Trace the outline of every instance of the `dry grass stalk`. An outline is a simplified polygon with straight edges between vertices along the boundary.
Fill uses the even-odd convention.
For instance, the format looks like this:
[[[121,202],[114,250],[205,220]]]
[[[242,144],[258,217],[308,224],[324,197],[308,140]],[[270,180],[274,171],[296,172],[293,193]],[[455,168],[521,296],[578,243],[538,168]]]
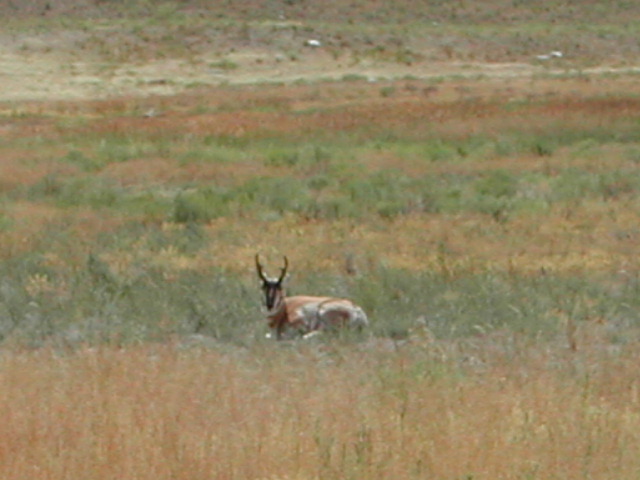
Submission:
[[[2,359],[0,405],[4,420],[0,440],[0,477],[5,478],[174,478],[295,479],[358,478],[564,478],[634,478],[640,463],[634,453],[640,446],[640,425],[636,353],[630,351],[615,357],[592,351],[562,362],[536,352],[525,352],[515,361],[494,356],[481,371],[456,373],[444,364],[430,361],[423,350],[401,350],[395,353],[370,351],[365,355],[333,347],[333,352],[311,346],[297,349],[247,352],[179,351],[169,345],[125,350],[91,349],[63,355],[47,351],[5,354]]]

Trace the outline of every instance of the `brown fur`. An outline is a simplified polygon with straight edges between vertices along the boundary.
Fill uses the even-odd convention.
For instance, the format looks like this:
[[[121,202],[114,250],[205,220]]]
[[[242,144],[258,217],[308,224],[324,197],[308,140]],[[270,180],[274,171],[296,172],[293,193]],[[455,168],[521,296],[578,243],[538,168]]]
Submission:
[[[306,320],[303,311],[304,307],[310,304],[316,304],[319,310],[323,307],[338,307],[336,310],[331,312],[324,312],[322,317],[326,317],[329,313],[331,326],[343,326],[349,321],[349,313],[339,308],[344,307],[349,309],[355,307],[354,303],[349,300],[329,297],[307,296],[297,296],[287,297],[285,296],[279,307],[271,314],[268,317],[270,327],[276,330],[279,339],[284,331],[290,329],[294,329],[303,332],[310,329],[315,330],[320,328],[321,319],[319,317],[316,325],[310,326]]]
[[[287,272],[288,262],[286,258],[279,277],[268,277],[264,272],[257,254],[255,260],[258,275],[262,282],[262,288],[265,294],[265,303],[269,311],[267,318],[269,327],[275,331],[276,338],[280,340],[286,331],[295,331],[304,336],[312,332],[335,327],[343,327],[350,324],[359,328],[368,324],[367,316],[362,309],[349,300],[338,298],[314,296],[297,296],[287,297],[282,284]]]

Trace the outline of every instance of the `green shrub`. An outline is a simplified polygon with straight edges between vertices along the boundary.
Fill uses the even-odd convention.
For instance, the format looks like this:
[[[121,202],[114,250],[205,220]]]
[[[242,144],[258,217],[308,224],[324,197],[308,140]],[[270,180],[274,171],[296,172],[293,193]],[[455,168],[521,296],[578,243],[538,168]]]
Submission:
[[[481,195],[501,198],[504,197],[509,198],[515,195],[518,187],[517,180],[514,175],[504,170],[494,170],[475,181],[474,187],[476,192]]]
[[[94,158],[88,156],[80,150],[70,150],[67,154],[62,160],[66,162],[78,166],[81,170],[89,172],[98,170],[104,166],[102,162]]]
[[[326,166],[332,157],[332,153],[326,148],[316,145],[305,145],[307,146],[283,147],[272,147],[266,152],[265,164],[270,166],[281,167],[303,167]]]
[[[276,178],[252,178],[234,190],[233,196],[240,209],[248,212],[253,211],[282,214],[288,212],[295,212],[302,213],[306,212],[313,201],[309,187],[303,182],[295,178],[284,177]]]
[[[221,216],[225,215],[229,212],[228,197],[228,193],[223,190],[212,188],[206,188],[192,191],[184,191],[175,196],[173,203],[173,208],[171,214],[171,220],[177,223],[205,223]]]
[[[79,177],[72,178],[64,183],[56,193],[56,199],[62,205],[67,207],[86,206],[93,208],[113,208],[124,196],[124,189],[111,180],[98,177]]]
[[[456,160],[461,157],[461,149],[450,143],[436,140],[437,141],[431,141],[424,145],[423,149],[423,153],[427,160],[434,162],[444,162]]]

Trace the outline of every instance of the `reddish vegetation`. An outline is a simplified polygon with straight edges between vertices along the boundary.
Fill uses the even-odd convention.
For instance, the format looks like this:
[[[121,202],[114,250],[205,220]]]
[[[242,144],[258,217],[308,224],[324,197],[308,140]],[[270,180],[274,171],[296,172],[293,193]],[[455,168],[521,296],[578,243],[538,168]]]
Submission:
[[[376,345],[363,346],[356,352],[337,347],[256,350],[252,353],[194,349],[183,353],[169,346],[122,349],[86,349],[69,356],[42,350],[2,357],[0,408],[4,413],[0,454],[0,473],[5,478],[45,479],[73,477],[158,479],[228,478],[317,479],[354,477],[371,479],[450,478],[602,478],[633,479],[638,469],[639,427],[636,371],[638,356],[634,348],[611,358],[597,349],[569,356],[554,356],[517,338],[500,340],[486,338],[481,348],[466,347],[468,365],[465,372],[443,358],[457,358],[459,345],[417,345],[401,351],[378,352]],[[518,351],[495,350],[510,345]]]
[[[16,122],[6,122],[6,128],[17,147],[4,147],[0,187],[7,192],[22,188],[56,188],[56,179],[104,177],[130,189],[166,188],[188,184],[234,186],[253,178],[313,175],[315,170],[293,169],[265,161],[267,153],[251,147],[251,141],[269,137],[285,145],[310,142],[331,145],[344,133],[366,142],[389,133],[400,139],[449,138],[455,140],[481,135],[497,137],[506,132],[596,131],[600,126],[631,132],[637,127],[633,116],[640,106],[636,99],[611,95],[617,88],[639,89],[622,76],[597,85],[579,79],[526,81],[522,80],[458,80],[439,84],[425,97],[417,80],[395,83],[393,95],[382,98],[379,85],[364,82],[326,83],[311,85],[220,88],[182,95],[144,99],[144,105],[155,104],[159,116],[146,119],[141,113],[142,99],[126,98],[102,101],[37,103],[25,104]],[[292,217],[256,225],[254,218],[219,219],[208,226],[209,234],[219,242],[229,238],[225,258],[213,257],[227,268],[244,270],[255,252],[277,244],[299,263],[308,262],[300,243],[303,237],[306,246],[323,253],[323,260],[308,266],[315,269],[342,268],[343,254],[354,234],[342,232],[350,228],[359,232],[358,246],[373,255],[382,249],[391,265],[408,268],[439,268],[435,246],[443,242],[449,246],[454,268],[481,269],[489,265],[529,272],[551,267],[563,271],[628,269],[635,264],[624,237],[589,233],[574,236],[571,225],[585,224],[609,231],[624,230],[623,222],[633,221],[622,202],[604,205],[584,203],[580,205],[559,206],[547,213],[544,230],[537,228],[541,218],[524,214],[510,223],[519,227],[505,229],[476,214],[445,218],[435,215],[414,215],[394,220],[392,231],[377,228],[378,220],[369,219],[356,225],[349,221],[321,222]],[[550,157],[529,152],[457,163],[424,161],[417,157],[401,156],[388,149],[369,149],[344,163],[355,171],[395,170],[416,177],[427,174],[476,175],[487,171],[537,172],[550,177],[569,167],[598,172],[628,166],[629,159],[614,145],[606,146],[607,162],[594,161],[591,155],[568,154],[559,149]],[[171,142],[166,154],[161,150],[101,166],[97,171],[84,172],[81,166],[64,159],[74,149],[93,159],[104,137],[149,145],[165,141]],[[249,141],[246,157],[236,156],[230,162],[182,161],[175,156],[188,151],[193,137],[218,142]],[[33,201],[16,216],[9,210],[10,218],[25,220],[33,216],[31,224],[40,225],[38,205]],[[24,249],[17,238],[6,244],[9,251]],[[61,209],[60,216],[75,219],[77,212]],[[97,230],[92,226],[82,235],[89,242]],[[299,233],[282,237],[282,229]],[[193,263],[206,268],[211,260]],[[612,213],[594,218],[602,209]],[[470,233],[475,237],[472,245],[467,244]],[[619,191],[632,188],[620,183]],[[243,146],[233,146],[234,151],[242,152]],[[33,140],[36,148],[24,147]],[[599,87],[605,94],[593,95]],[[221,232],[235,232],[229,237]],[[332,235],[322,234],[328,228]]]
[[[626,119],[640,108],[640,100],[611,97],[584,97],[573,89],[581,87],[581,83],[554,84],[555,90],[549,95],[530,98],[530,87],[515,79],[508,87],[489,81],[468,81],[448,82],[427,98],[410,88],[400,89],[390,98],[380,98],[380,86],[363,84],[342,87],[332,84],[282,88],[282,96],[274,101],[269,87],[265,90],[238,87],[229,91],[208,90],[197,96],[179,96],[174,99],[157,99],[160,116],[153,118],[127,115],[114,118],[113,113],[125,112],[134,105],[112,101],[96,103],[89,107],[105,118],[87,118],[88,126],[79,130],[94,133],[126,135],[133,131],[145,134],[151,138],[179,135],[226,136],[256,138],[273,135],[284,135],[302,138],[340,132],[357,133],[362,130],[397,131],[408,137],[433,132],[462,136],[494,132],[511,127],[543,128],[551,122],[562,121],[565,128],[574,124],[584,129],[608,122]],[[59,133],[55,120],[39,119],[12,127],[16,135]],[[319,98],[312,102],[292,102],[287,98],[303,98],[312,92]],[[267,111],[260,111],[260,105],[266,99],[273,104]],[[465,92],[452,97],[451,93],[464,86]],[[192,113],[198,109],[205,109],[205,113]],[[525,99],[528,103],[516,103]],[[516,102],[512,108],[509,102]]]

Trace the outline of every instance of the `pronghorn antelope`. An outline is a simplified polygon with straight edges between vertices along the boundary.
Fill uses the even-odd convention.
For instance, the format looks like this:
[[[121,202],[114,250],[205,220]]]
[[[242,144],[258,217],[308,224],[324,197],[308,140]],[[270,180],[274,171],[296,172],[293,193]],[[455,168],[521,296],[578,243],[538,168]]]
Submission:
[[[287,297],[284,292],[283,283],[287,273],[288,265],[287,257],[284,257],[284,265],[278,278],[269,277],[265,274],[257,254],[255,260],[258,275],[262,283],[262,289],[265,295],[265,303],[268,310],[267,315],[268,325],[275,334],[275,338],[279,340],[286,336],[287,338],[295,336],[309,336],[316,332],[326,329],[346,326],[350,327],[361,328],[368,325],[367,316],[361,308],[347,299],[328,297],[306,296],[295,296]]]

